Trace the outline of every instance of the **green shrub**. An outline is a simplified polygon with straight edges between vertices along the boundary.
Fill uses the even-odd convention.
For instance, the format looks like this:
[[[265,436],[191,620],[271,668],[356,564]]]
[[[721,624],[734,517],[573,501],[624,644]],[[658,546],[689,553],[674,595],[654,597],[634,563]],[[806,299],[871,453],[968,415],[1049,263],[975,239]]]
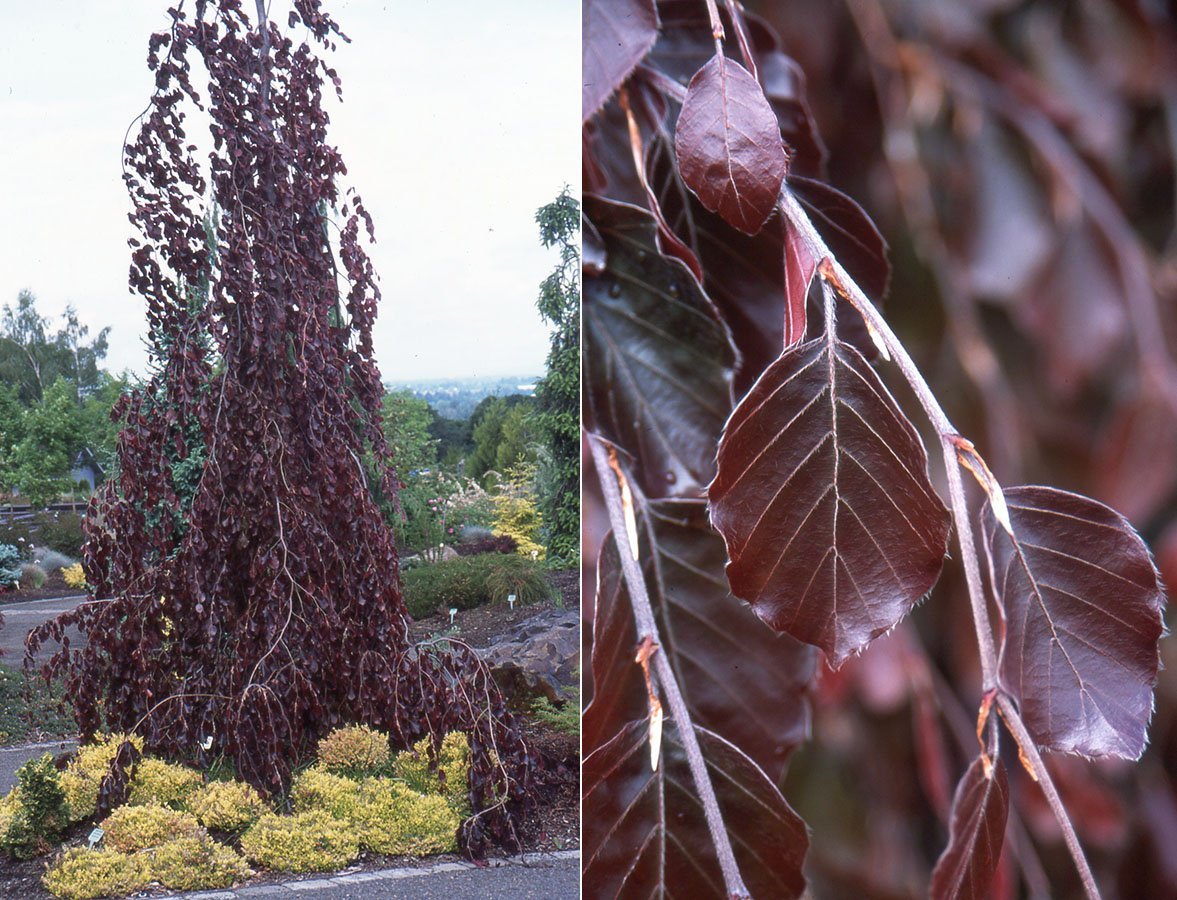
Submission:
[[[542,564],[520,556],[493,553],[452,559],[434,564],[416,567],[403,575],[404,595],[410,614],[416,618],[425,618],[448,608],[469,609],[491,601],[504,602],[510,593],[515,593],[520,602],[526,603],[544,599],[551,593]]]
[[[160,846],[150,853],[150,871],[152,878],[170,889],[180,891],[203,890],[228,887],[249,877],[252,873],[244,858],[231,848],[213,840],[206,835],[179,837]]]
[[[533,701],[530,710],[532,715],[536,720],[552,729],[572,735],[577,735],[580,731],[580,693],[578,688],[572,688],[566,692],[568,696],[558,705],[543,695]]]
[[[293,782],[291,790],[291,801],[296,812],[322,811],[340,819],[355,820],[360,802],[360,787],[357,781],[328,772],[317,766],[301,772]]]
[[[241,847],[247,858],[271,870],[294,872],[333,871],[348,865],[359,853],[359,840],[354,824],[338,819],[323,810],[311,810],[290,816],[264,815],[242,836]]]
[[[356,777],[380,774],[386,770],[391,756],[388,736],[366,726],[348,726],[334,730],[319,742],[316,755],[320,766],[330,772]]]
[[[144,889],[151,881],[148,858],[143,855],[126,855],[113,850],[93,850],[85,848],[74,848],[69,850],[52,865],[42,879],[43,884],[53,894],[66,900],[91,900],[98,897],[123,896]]]
[[[521,556],[502,555],[490,566],[486,578],[487,590],[492,602],[506,603],[509,594],[515,594],[518,602],[524,605],[542,601],[550,597],[552,592],[546,577],[546,569],[542,564]]]
[[[19,585],[22,590],[36,590],[42,588],[47,579],[47,574],[42,567],[34,563],[23,563],[20,568]]]
[[[14,799],[6,800],[3,817],[7,826],[0,835],[0,848],[10,855],[22,859],[49,852],[69,823],[69,806],[51,755],[46,753],[25,763],[17,771],[18,787],[9,795]]]
[[[419,855],[455,851],[457,847],[456,836],[463,817],[441,796],[420,794],[401,782],[387,778],[368,778],[362,783],[356,824],[362,845],[371,851],[389,855]]]
[[[461,732],[451,732],[443,739],[435,770],[430,765],[430,753],[431,743],[428,737],[422,739],[411,750],[398,753],[393,762],[393,774],[419,794],[438,794],[445,798],[455,809],[463,814],[468,814],[468,792],[469,746],[467,736]]]
[[[196,837],[203,833],[195,817],[190,814],[177,811],[156,803],[142,805],[124,805],[114,810],[101,824],[105,843],[110,848],[125,854],[156,847],[180,837]]]
[[[61,512],[59,513],[43,513],[36,516],[37,536],[37,543],[58,552],[75,558],[80,556],[85,539],[82,516],[76,513]]]
[[[16,546],[0,542],[0,590],[11,589],[16,587],[20,579],[20,564],[21,554]]]
[[[0,837],[4,836],[22,807],[19,787],[12,789],[9,793],[0,799]]]
[[[79,748],[61,778],[61,785],[68,801],[71,822],[87,818],[95,812],[99,787],[126,736],[118,734],[111,736],[100,736],[96,742]],[[131,736],[131,741],[141,753],[143,745],[141,737]]]
[[[176,809],[187,809],[189,798],[203,785],[202,774],[189,768],[152,758],[143,758],[136,767],[128,802],[132,804],[158,803]]]
[[[206,828],[237,834],[253,824],[266,809],[265,801],[251,786],[243,782],[231,781],[214,781],[205,785],[189,798],[189,808]]]

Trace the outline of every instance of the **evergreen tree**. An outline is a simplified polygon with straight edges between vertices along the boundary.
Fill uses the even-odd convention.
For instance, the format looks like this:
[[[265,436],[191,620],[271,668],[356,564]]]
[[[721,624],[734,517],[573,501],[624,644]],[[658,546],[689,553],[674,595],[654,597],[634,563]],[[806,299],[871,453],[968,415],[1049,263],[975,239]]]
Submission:
[[[580,356],[580,252],[579,247],[580,205],[566,187],[555,200],[538,211],[536,216],[544,247],[558,247],[560,258],[555,269],[542,284],[537,305],[544,320],[552,326],[550,350],[547,358],[546,373],[537,386],[538,423],[546,449],[539,475],[540,506],[549,561],[556,565],[575,566],[579,563],[580,522],[580,445],[579,378]]]

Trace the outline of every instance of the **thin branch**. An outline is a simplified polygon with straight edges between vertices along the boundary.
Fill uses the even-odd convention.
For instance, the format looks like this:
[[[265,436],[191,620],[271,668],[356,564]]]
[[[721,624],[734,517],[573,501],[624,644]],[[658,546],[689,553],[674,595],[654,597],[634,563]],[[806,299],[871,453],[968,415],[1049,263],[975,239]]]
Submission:
[[[888,79],[887,74],[901,72],[900,48],[878,0],[850,0],[847,4],[868,59],[884,129],[882,148],[899,200],[899,205],[915,239],[916,248],[937,285],[941,298],[948,309],[947,330],[961,368],[976,386],[986,421],[986,431],[998,471],[1007,477],[1018,478],[1022,432],[1014,394],[985,335],[978,309],[964,281],[953,264],[943,237],[927,171],[921,163],[918,137],[907,108],[912,100],[901,76]]]
[[[913,391],[938,434],[944,458],[953,517],[963,560],[981,661],[984,693],[995,692],[1001,714],[1025,758],[1033,765],[1046,798],[1064,833],[1068,847],[1090,898],[1099,897],[1088,863],[1060,797],[1015,706],[997,686],[997,657],[960,469],[958,450],[959,436],[914,362],[887,322],[835,258],[790,190],[786,186],[782,191],[780,209],[822,264],[820,270],[823,277],[859,311],[869,328],[883,343]]]
[[[1087,897],[1091,900],[1099,900],[1100,894],[1076,833],[1048,770],[1035,744],[1011,699],[1001,692],[997,696],[997,702],[1000,713],[1016,743],[1023,761],[1029,764],[1032,773],[1055,814],[1063,833],[1064,840],[1076,864]]]
[[[827,280],[832,276],[835,288],[854,306],[885,345],[891,357],[909,383],[939,436],[947,473],[949,490],[973,611],[982,669],[982,690],[987,691],[996,686],[996,652],[980,575],[980,569],[962,482],[959,471],[956,446],[953,440],[958,434],[906,349],[871,302],[835,258],[788,187],[783,190],[780,204],[782,214],[792,223],[817,259],[823,260],[823,277]]]
[[[726,894],[729,898],[751,898],[750,894],[742,879],[691,718],[674,673],[665,652],[661,652],[658,630],[644,577],[630,543],[626,511],[618,478],[611,476],[612,465],[604,440],[590,433],[588,441],[608,513],[637,629],[639,645],[649,638],[657,649],[653,656],[655,673],[680,736],[724,879]]]

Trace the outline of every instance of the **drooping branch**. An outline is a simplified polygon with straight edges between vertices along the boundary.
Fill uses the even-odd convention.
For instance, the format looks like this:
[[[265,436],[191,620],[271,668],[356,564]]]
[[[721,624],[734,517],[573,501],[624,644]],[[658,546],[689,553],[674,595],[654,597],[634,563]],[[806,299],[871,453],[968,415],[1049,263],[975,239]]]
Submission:
[[[997,686],[997,654],[985,596],[969,510],[960,471],[959,436],[912,358],[883,317],[833,255],[788,187],[782,190],[780,211],[796,228],[815,256],[824,260],[822,275],[861,314],[870,330],[883,344],[892,360],[913,390],[938,436],[943,454],[954,522],[963,561],[981,663],[984,692],[996,691],[999,708],[1021,753],[1035,766],[1034,773],[1054,814],[1065,834],[1074,835],[1073,825],[1045,766],[1041,765],[1041,758],[1016,708]],[[1090,899],[1099,895],[1081,844],[1068,838],[1067,845]],[[992,490],[997,485],[982,485]]]
[[[629,513],[622,492],[623,474],[616,464],[616,453],[595,435],[588,435],[588,441],[608,514],[637,628],[639,645],[651,640],[654,648],[652,659],[659,687],[664,695],[682,743],[724,879],[727,896],[731,898],[751,898],[741,876],[687,705],[666,654],[659,651],[660,638],[645,580],[636,557],[636,536],[633,523],[632,497],[629,502]]]

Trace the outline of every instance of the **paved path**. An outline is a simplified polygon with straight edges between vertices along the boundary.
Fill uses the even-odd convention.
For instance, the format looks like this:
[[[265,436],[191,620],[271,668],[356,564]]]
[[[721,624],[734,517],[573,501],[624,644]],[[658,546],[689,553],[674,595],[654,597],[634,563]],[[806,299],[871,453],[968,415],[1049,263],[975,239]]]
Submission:
[[[352,900],[575,900],[579,897],[580,865],[578,850],[493,860],[488,867],[478,867],[466,862],[441,863],[430,867],[389,869],[332,876],[316,876],[286,883],[249,886],[230,890],[171,895],[189,900]]]
[[[29,601],[9,604],[0,604],[0,614],[5,622],[0,630],[0,662],[11,667],[20,667],[24,654],[24,638],[30,630],[62,613],[73,609],[88,598],[83,596]],[[76,629],[70,629],[66,632],[74,646],[79,646],[80,636]],[[52,645],[42,650],[42,657],[52,651]]]
[[[9,747],[0,747],[0,796],[6,794],[16,783],[16,771],[27,761],[47,753],[55,756],[68,750],[72,750],[76,746],[76,742],[67,740],[50,742],[25,744]]]

